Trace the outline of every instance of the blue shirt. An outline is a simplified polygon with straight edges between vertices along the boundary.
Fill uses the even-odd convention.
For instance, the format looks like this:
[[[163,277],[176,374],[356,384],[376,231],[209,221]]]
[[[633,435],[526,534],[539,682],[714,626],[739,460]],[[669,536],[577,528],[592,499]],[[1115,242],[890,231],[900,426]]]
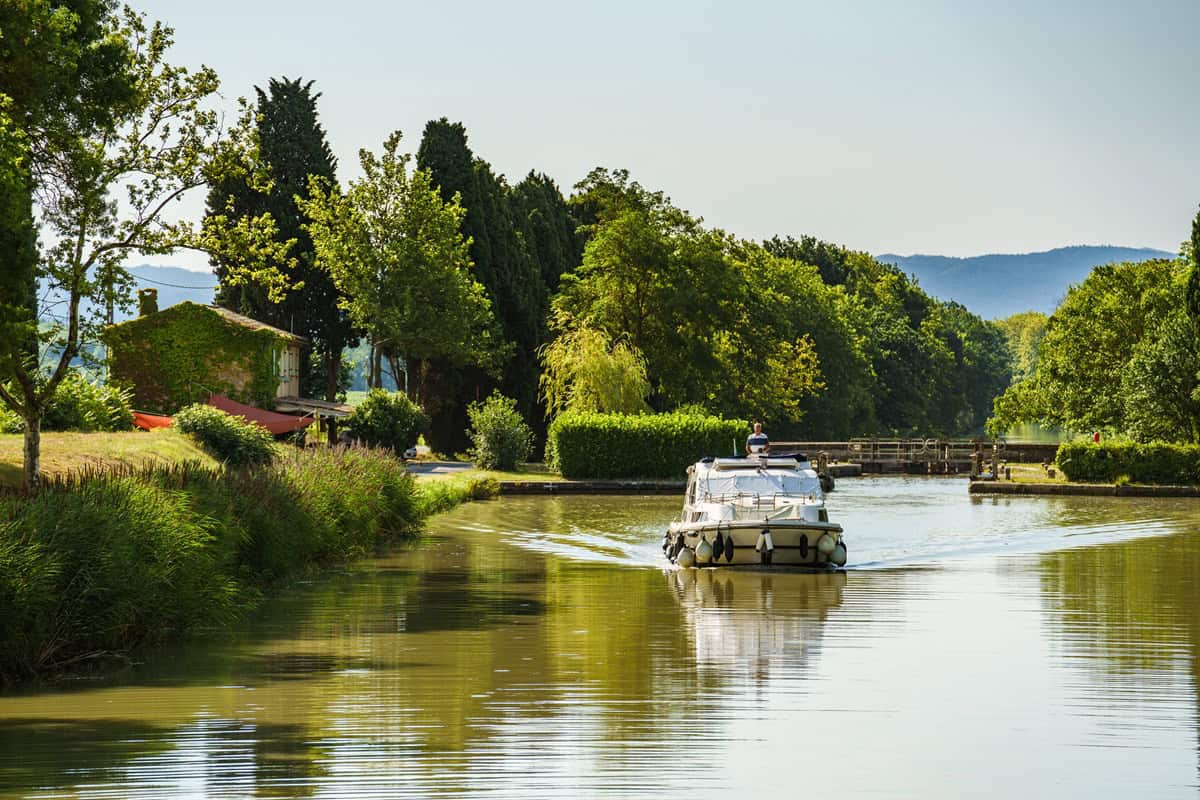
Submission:
[[[756,452],[756,448],[761,448],[764,452],[769,443],[769,437],[764,433],[752,433],[747,439],[747,448],[752,453]]]

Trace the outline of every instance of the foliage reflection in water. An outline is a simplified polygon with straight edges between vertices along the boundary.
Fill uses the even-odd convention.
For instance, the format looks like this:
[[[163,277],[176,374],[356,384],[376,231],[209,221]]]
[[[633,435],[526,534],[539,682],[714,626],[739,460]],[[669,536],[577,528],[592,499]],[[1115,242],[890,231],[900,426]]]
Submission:
[[[0,797],[425,797],[433,795],[691,797],[794,796],[800,782],[814,794],[1004,797],[1062,787],[1079,796],[1194,796],[1197,786],[1197,592],[1200,504],[1078,498],[972,501],[959,481],[873,479],[841,482],[833,498],[856,541],[859,569],[834,574],[663,569],[657,543],[677,504],[674,498],[515,498],[465,506],[439,519],[421,544],[291,591],[237,630],[156,653],[147,664],[114,676],[26,690],[0,697]]]

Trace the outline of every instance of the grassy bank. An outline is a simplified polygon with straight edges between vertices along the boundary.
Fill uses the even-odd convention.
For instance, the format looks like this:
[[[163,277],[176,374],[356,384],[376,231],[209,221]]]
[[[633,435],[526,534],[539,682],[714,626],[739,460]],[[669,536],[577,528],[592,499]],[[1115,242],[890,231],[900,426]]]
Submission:
[[[543,464],[522,464],[519,470],[486,470],[473,468],[444,472],[421,472],[419,462],[413,469],[419,483],[436,482],[451,480],[490,480],[500,482],[512,481],[523,482],[561,482],[565,480],[560,474],[549,469]]]
[[[53,476],[64,476],[72,472],[83,470],[156,466],[193,462],[214,469],[219,465],[191,439],[172,429],[162,429],[152,432],[136,431],[113,433],[46,432],[41,435],[43,473]],[[0,487],[15,487],[21,484],[23,436],[5,434],[0,436]]]
[[[463,476],[420,487],[399,461],[382,450],[283,449],[271,464],[251,469],[225,470],[195,462],[140,468],[112,469],[49,487],[31,499],[13,495],[0,500],[0,660],[0,683],[125,655],[134,648],[193,627],[225,624],[251,608],[265,591],[301,571],[366,555],[380,544],[416,533],[427,516],[467,500],[494,495],[495,482]]]

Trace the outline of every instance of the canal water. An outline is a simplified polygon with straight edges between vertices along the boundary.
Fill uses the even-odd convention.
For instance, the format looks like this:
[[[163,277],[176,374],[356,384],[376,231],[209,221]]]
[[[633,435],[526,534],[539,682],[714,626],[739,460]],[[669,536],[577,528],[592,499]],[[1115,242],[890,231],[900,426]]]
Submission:
[[[421,542],[298,587],[271,601],[238,628],[156,651],[143,664],[111,676],[0,694],[0,797],[145,798],[155,797],[483,798],[941,797],[1195,797],[1200,773],[1197,723],[1200,632],[1200,501],[1091,498],[977,498],[955,479],[868,478],[842,481],[830,499],[831,516],[845,525],[852,569],[836,574],[664,569],[658,545],[679,501],[660,497],[518,497],[467,505],[436,519]]]

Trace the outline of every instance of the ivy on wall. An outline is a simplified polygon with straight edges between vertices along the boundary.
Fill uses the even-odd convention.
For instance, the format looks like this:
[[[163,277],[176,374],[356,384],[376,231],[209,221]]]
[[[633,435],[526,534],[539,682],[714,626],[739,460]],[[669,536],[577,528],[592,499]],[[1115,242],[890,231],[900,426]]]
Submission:
[[[272,330],[247,328],[230,322],[208,307],[190,302],[183,302],[157,313],[108,327],[102,337],[109,350],[110,381],[131,387],[135,407],[142,410],[172,413],[191,403],[207,401],[210,392],[220,393],[238,401],[264,408],[271,407],[279,384],[277,369],[279,356],[287,342]]]

